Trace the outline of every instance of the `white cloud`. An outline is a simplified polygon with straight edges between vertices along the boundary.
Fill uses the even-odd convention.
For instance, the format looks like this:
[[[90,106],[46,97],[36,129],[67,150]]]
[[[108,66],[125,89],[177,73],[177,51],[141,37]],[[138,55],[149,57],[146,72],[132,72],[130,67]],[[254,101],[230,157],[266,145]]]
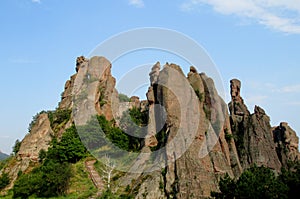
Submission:
[[[226,15],[234,15],[245,18],[253,19],[258,23],[275,30],[287,33],[291,33],[300,34],[300,0],[188,0],[181,5],[181,9],[185,11],[189,11],[200,5],[208,5],[212,7],[214,11]]]
[[[298,85],[292,85],[284,87],[278,90],[279,92],[284,93],[299,93],[300,91],[300,84]]]
[[[132,5],[138,8],[143,8],[145,6],[143,0],[129,0],[129,5]]]
[[[246,102],[250,104],[262,104],[267,100],[268,96],[262,95],[257,95],[259,96],[255,96],[247,97],[245,100]]]
[[[294,101],[296,102],[288,102],[287,105],[296,106],[300,106],[300,102],[298,101]]]
[[[41,3],[41,0],[32,0],[33,3]]]

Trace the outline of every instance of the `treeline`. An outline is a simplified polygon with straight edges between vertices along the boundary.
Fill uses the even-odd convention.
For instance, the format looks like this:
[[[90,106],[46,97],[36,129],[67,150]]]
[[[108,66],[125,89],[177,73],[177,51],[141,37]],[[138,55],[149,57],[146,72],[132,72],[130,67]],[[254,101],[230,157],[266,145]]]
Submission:
[[[236,180],[230,178],[228,174],[220,180],[219,184],[220,192],[212,192],[211,195],[213,198],[220,199],[258,199],[262,198],[269,199],[288,199],[299,198],[300,194],[300,163],[299,162],[295,163],[290,163],[287,169],[283,168],[279,175],[275,175],[275,174],[271,169],[261,166],[263,167],[254,166],[244,171],[240,177]]]

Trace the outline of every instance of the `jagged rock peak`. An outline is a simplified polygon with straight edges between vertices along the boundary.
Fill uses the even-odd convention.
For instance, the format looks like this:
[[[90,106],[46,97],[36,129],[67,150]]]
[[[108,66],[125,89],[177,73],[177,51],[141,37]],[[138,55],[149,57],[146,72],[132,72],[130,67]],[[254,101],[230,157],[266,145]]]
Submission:
[[[275,127],[273,127],[272,132],[273,130],[274,141],[276,145],[276,150],[279,158],[282,164],[282,165],[286,167],[289,161],[299,161],[300,159],[300,155],[298,147],[299,145],[299,139],[297,136],[296,132],[289,126],[287,122],[281,122],[279,126]]]
[[[231,95],[232,101],[242,101],[242,99],[240,95],[241,85],[241,81],[237,79],[232,79],[230,82]]]
[[[76,62],[76,72],[78,72],[80,68],[80,67],[84,62],[88,62],[88,59],[83,56],[79,56],[81,57],[77,57]]]
[[[241,90],[241,81],[237,79],[232,79],[230,82],[230,89],[231,99],[232,99],[229,105],[230,114],[233,115],[237,115],[241,116],[246,115],[250,115],[250,111],[249,113],[247,106],[244,103],[244,101],[240,94]]]
[[[190,66],[190,72],[194,73],[198,73],[196,68],[194,66]]]
[[[157,82],[160,70],[160,62],[157,62],[152,68],[150,74],[149,72],[150,80],[151,85],[155,84]]]

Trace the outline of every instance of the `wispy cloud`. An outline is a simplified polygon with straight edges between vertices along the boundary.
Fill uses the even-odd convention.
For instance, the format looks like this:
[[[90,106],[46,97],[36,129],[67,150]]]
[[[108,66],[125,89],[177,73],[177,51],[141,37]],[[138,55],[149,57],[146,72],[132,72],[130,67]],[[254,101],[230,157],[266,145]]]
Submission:
[[[287,105],[296,106],[300,106],[300,101],[297,101],[293,102],[288,102]]]
[[[257,95],[259,96],[254,96],[248,97],[245,99],[247,103],[252,104],[262,104],[267,100],[268,96],[262,95]]]
[[[143,1],[144,0],[129,0],[129,5],[135,6],[135,7],[139,8],[143,8],[145,5]]]
[[[294,85],[286,86],[277,90],[277,92],[284,93],[300,93],[300,84],[296,85]]]
[[[300,1],[292,0],[229,0],[188,0],[181,5],[181,9],[185,11],[190,11],[194,9],[200,5],[208,5],[212,7],[214,11],[226,15],[234,15],[239,17],[252,19],[258,23],[272,29],[286,33],[300,34]]]
[[[34,3],[41,3],[41,0],[30,0]]]

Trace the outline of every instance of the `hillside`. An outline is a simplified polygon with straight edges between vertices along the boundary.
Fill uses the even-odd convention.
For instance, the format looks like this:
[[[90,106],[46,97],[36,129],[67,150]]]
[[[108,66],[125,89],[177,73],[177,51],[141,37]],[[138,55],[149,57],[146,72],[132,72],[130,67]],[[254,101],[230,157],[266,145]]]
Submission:
[[[179,65],[166,63],[162,68],[159,62],[154,65],[149,75],[150,82],[146,100],[141,101],[135,96],[129,98],[118,93],[115,87],[116,81],[111,72],[111,64],[105,57],[78,57],[76,63],[76,73],[66,82],[61,101],[55,111],[43,111],[35,116],[30,126],[30,131],[22,141],[16,154],[0,172],[1,176],[8,175],[10,180],[4,185],[1,193],[16,197],[28,197],[32,195],[41,197],[60,196],[64,195],[77,197],[83,193],[84,197],[117,196],[127,198],[207,198],[211,196],[211,192],[221,192],[219,182],[225,177],[237,179],[250,169],[258,167],[268,168],[279,176],[283,168],[290,169],[292,163],[297,163],[300,158],[298,147],[299,138],[285,121],[273,128],[270,124],[270,118],[261,107],[256,106],[252,114],[248,109],[240,93],[242,86],[240,81],[236,79],[231,80],[231,102],[227,105],[217,92],[213,80],[204,73],[200,73],[192,65],[186,77]],[[96,187],[91,187],[93,182]]]
[[[0,151],[0,160],[3,160],[7,158],[8,157],[9,157],[7,154],[3,153]]]

